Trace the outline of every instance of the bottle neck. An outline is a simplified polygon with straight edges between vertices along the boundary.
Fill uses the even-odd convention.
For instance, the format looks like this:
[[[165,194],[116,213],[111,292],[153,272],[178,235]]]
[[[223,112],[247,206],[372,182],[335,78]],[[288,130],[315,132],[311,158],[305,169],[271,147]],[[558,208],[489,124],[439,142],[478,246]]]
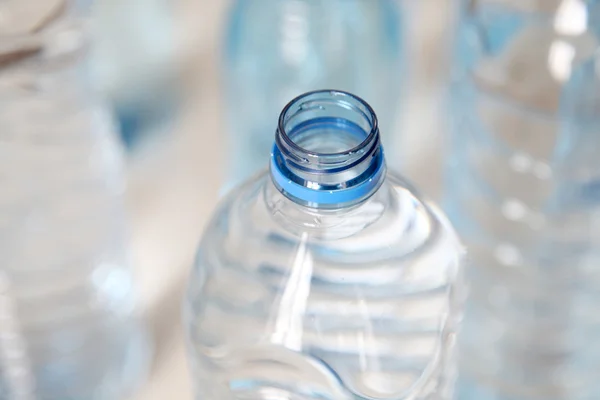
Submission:
[[[335,208],[348,207],[361,202],[373,195],[383,182],[385,175],[385,164],[376,117],[370,106],[359,98],[348,93],[330,90],[325,90],[308,93],[300,96],[288,104],[281,113],[271,158],[270,171],[274,186],[285,196],[299,204],[315,208]]]

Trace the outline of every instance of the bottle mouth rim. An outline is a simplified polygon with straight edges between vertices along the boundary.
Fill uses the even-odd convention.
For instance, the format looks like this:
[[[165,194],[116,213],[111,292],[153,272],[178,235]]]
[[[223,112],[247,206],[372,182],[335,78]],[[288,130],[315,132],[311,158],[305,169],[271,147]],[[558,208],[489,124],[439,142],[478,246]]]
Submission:
[[[271,154],[270,173],[274,184],[285,196],[300,204],[318,208],[327,208],[345,207],[364,200],[371,196],[383,182],[386,170],[376,114],[369,104],[359,97],[347,92],[336,90],[318,90],[300,94],[285,106],[280,115],[275,140]],[[311,136],[305,134],[312,131],[316,135],[324,133],[326,139],[321,142],[311,142]],[[345,145],[340,152],[339,147],[328,146],[326,142],[335,140],[337,134],[342,134],[338,143]],[[322,124],[329,124],[333,118],[332,132],[327,133]]]
[[[296,97],[286,104],[281,113],[278,120],[278,129],[279,136],[294,152],[299,153],[309,157],[339,157],[348,156],[358,152],[369,146],[379,134],[378,123],[375,112],[367,102],[358,96],[351,93],[340,90],[330,89],[320,89],[304,93]],[[321,94],[331,97],[330,101],[334,101],[338,106],[342,104],[346,107],[361,114],[369,124],[369,132],[360,143],[349,149],[337,152],[321,152],[307,149],[297,144],[288,134],[286,129],[286,125],[289,119],[294,116],[294,113],[290,114],[293,108],[299,105],[302,107],[306,100]],[[353,104],[354,102],[364,108],[364,111]],[[350,99],[350,102],[342,102],[344,97]],[[315,98],[314,101],[320,100]]]

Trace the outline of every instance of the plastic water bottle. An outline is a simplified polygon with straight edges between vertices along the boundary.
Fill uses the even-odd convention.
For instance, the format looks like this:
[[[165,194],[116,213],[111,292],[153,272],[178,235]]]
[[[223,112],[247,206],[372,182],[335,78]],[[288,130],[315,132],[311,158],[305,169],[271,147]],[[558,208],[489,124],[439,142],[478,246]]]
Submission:
[[[391,134],[400,93],[401,78],[403,74],[403,37],[401,11],[396,0],[319,0],[315,1],[299,0],[238,0],[233,3],[228,26],[224,63],[224,82],[229,133],[229,148],[232,153],[227,185],[232,186],[266,167],[272,139],[272,123],[288,100],[304,92],[325,88],[334,88],[355,93],[370,102],[378,111],[382,126],[391,132],[384,140],[390,154],[394,156],[395,136]]]
[[[600,347],[597,342],[600,326],[597,311],[600,307],[600,194],[600,159],[596,156],[600,150],[600,138],[597,133],[600,122],[600,76],[598,53],[589,59],[575,66],[560,96],[559,127],[559,136],[552,164],[555,183],[549,200],[544,210],[547,221],[539,246],[539,258],[546,277],[546,287],[561,304],[552,310],[552,317],[555,322],[553,329],[544,334],[544,343],[552,343],[560,363],[553,376],[558,390],[552,398],[585,400],[597,398],[600,394],[599,371],[594,367],[600,363]]]
[[[25,4],[21,0],[1,4],[7,18],[0,21],[0,35],[3,40],[0,74],[0,251],[2,258],[0,268],[0,398],[8,400],[114,400],[126,395],[139,381],[147,369],[149,349],[145,331],[136,316],[132,276],[129,267],[128,247],[124,223],[123,180],[121,153],[110,116],[88,87],[84,65],[87,51],[86,18],[78,2],[60,2],[60,7],[52,9],[49,2],[33,1]],[[38,19],[39,24],[30,23],[29,17]]]
[[[579,298],[584,291],[573,278],[580,253],[565,250],[567,238],[554,234],[567,212],[556,205],[562,186],[570,184],[565,175],[557,172],[567,164],[556,157],[567,140],[560,100],[579,66],[592,55],[599,43],[591,22],[592,10],[586,1],[544,1],[476,0],[463,7],[457,47],[458,61],[452,93],[453,145],[451,149],[445,200],[448,213],[467,247],[468,257],[467,277],[471,288],[460,340],[460,374],[458,396],[459,400],[579,400],[597,398],[599,393],[589,393],[590,375],[574,360],[593,347],[589,340],[578,340],[581,317],[574,317],[581,309],[569,299]]]
[[[98,83],[103,93],[110,101],[119,125],[119,131],[127,149],[133,152],[149,139],[159,137],[169,132],[177,114],[180,98],[178,91],[177,42],[176,21],[174,0],[101,0],[94,7],[94,21],[95,41],[93,63],[94,78]]]
[[[576,66],[561,95],[560,108],[560,135],[556,153],[553,160],[556,185],[547,208],[549,223],[540,250],[540,256],[550,272],[560,284],[557,293],[563,303],[557,314],[565,321],[562,333],[564,364],[558,377],[562,385],[563,399],[593,399],[600,396],[600,372],[594,367],[600,364],[600,347],[597,339],[600,332],[600,320],[597,314],[600,303],[600,159],[596,156],[600,150],[600,138],[597,134],[600,123],[600,59],[597,52],[590,59]]]
[[[297,97],[284,108],[280,116],[268,171],[236,188],[222,201],[204,235],[190,280],[184,312],[194,382],[198,399],[450,399],[455,375],[453,345],[461,304],[459,257],[462,249],[445,219],[435,207],[423,199],[401,177],[387,171],[376,117],[370,106],[356,96],[340,91],[315,91]]]

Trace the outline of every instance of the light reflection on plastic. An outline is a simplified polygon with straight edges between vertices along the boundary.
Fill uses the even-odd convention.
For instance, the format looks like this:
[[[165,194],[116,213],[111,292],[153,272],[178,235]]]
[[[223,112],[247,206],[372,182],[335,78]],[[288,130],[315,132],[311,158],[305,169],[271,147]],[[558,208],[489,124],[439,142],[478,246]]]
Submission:
[[[308,54],[308,40],[309,28],[307,19],[308,15],[308,7],[305,3],[298,1],[290,1],[284,3],[283,16],[280,29],[282,34],[281,51],[283,59],[288,65],[298,65],[304,62]]]
[[[575,50],[571,44],[562,40],[556,40],[551,44],[548,59],[548,64],[549,70],[552,75],[557,81],[564,82],[570,78],[573,60],[575,56]]]
[[[560,5],[556,13],[554,21],[554,28],[558,33],[566,35],[582,35],[587,29],[587,11],[586,6],[582,0],[564,0]]]

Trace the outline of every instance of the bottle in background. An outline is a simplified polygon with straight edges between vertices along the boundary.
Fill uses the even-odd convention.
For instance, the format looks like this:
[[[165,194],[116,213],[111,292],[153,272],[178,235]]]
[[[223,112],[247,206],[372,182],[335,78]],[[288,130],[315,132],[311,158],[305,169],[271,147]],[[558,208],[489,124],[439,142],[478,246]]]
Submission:
[[[565,399],[593,399],[600,395],[599,372],[595,366],[600,364],[600,346],[597,339],[600,332],[600,322],[597,311],[600,307],[600,160],[600,138],[598,131],[600,124],[600,70],[597,50],[595,55],[575,67],[561,95],[560,108],[560,135],[553,161],[553,168],[556,184],[547,206],[548,224],[540,245],[539,256],[547,272],[557,283],[554,290],[555,296],[560,299],[563,307],[554,312],[563,316],[565,323],[561,332],[563,348],[561,373],[557,375]]]
[[[0,399],[62,400],[114,400],[127,395],[140,381],[148,369],[150,349],[146,333],[136,314],[134,288],[129,262],[123,199],[124,181],[121,150],[110,115],[90,90],[86,69],[88,44],[86,7],[80,2],[56,1],[56,8],[44,8],[52,2],[33,1],[25,4],[21,0],[3,4],[10,18],[0,20],[0,35],[6,44],[0,62],[0,252]]]
[[[376,116],[370,106],[356,96],[340,91],[316,91],[299,96],[285,107],[281,114],[270,160],[270,169],[243,184],[223,199],[204,235],[190,279],[184,307],[184,316],[197,399],[288,398],[300,399],[451,399],[455,372],[453,345],[457,321],[462,311],[459,260],[461,248],[453,232],[440,212],[400,177],[386,169]]]
[[[582,336],[579,327],[596,327],[584,320],[591,315],[574,317],[581,309],[570,300],[592,292],[577,285],[581,283],[575,271],[582,253],[565,251],[568,239],[555,234],[563,211],[555,206],[560,189],[573,183],[560,170],[567,164],[556,157],[568,139],[565,129],[561,98],[583,62],[591,57],[599,43],[591,22],[594,11],[589,1],[553,1],[475,0],[462,3],[450,112],[453,120],[445,199],[446,210],[467,248],[467,275],[471,290],[459,343],[461,365],[458,398],[462,400],[580,400],[597,398],[590,390],[594,376],[586,365],[574,363],[591,348],[590,331]]]
[[[402,13],[397,0],[269,0],[238,0],[233,3],[226,33],[223,82],[226,101],[225,107],[229,131],[230,167],[225,186],[230,187],[266,167],[277,115],[289,99],[307,91],[321,89],[337,89],[350,91],[366,99],[378,109],[382,127],[392,132],[403,73],[404,53]],[[394,156],[394,136],[390,134],[385,140],[390,156]]]
[[[95,42],[93,62],[94,77],[105,95],[110,101],[118,122],[121,137],[128,150],[133,151],[149,139],[170,133],[180,103],[177,58],[176,20],[173,0],[101,0],[94,5],[94,30]]]

